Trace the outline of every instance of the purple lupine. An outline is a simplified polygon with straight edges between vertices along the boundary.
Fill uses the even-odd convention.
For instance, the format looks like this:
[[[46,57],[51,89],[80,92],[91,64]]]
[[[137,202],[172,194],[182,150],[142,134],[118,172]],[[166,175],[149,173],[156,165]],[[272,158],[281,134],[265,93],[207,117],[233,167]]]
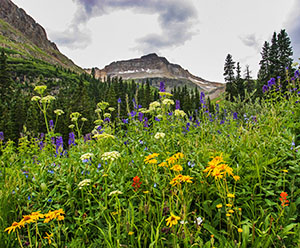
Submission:
[[[51,137],[51,143],[54,144],[55,144],[55,137]]]
[[[104,119],[104,122],[108,122],[109,124],[110,120],[110,117],[109,119],[108,117]]]
[[[121,98],[118,98],[117,102],[120,104],[121,102]]]
[[[143,118],[144,114],[140,112],[139,111],[138,118],[138,119],[141,123],[143,120]]]
[[[266,85],[263,85],[262,89],[263,93],[266,93],[269,89],[270,88]]]
[[[68,143],[69,147],[71,145],[75,145],[75,136],[74,132],[70,132],[72,133],[69,133],[69,138]]]
[[[128,119],[122,119],[122,121],[124,124],[128,124]]]
[[[224,124],[225,122],[226,121],[222,120],[220,121],[220,125]]]
[[[159,118],[155,117],[155,121],[158,121],[159,123],[160,119]]]
[[[138,113],[135,111],[131,111],[130,116],[133,117]]]
[[[84,142],[86,142],[90,140],[91,140],[91,133],[89,133],[85,135],[84,138]]]
[[[233,119],[236,120],[238,119],[238,115],[235,111],[233,114]]]
[[[299,70],[296,70],[294,74],[295,78],[298,78],[300,75]]]
[[[3,141],[4,139],[4,134],[1,130],[0,135],[0,140]]]
[[[176,102],[175,109],[178,110],[180,109],[180,100],[176,100]]]
[[[162,82],[160,82],[160,92],[165,92],[165,84],[162,80]]]
[[[148,118],[146,116],[144,119],[144,127],[149,127],[148,122]]]
[[[274,84],[275,86],[276,82],[275,78],[271,78],[268,82],[268,87],[270,87],[271,88]]]
[[[53,130],[54,129],[54,125],[53,120],[50,120],[49,123],[50,130]]]
[[[63,140],[62,136],[60,136],[56,138],[56,152],[58,155],[60,150],[60,154],[62,154],[63,148]]]
[[[134,108],[135,109],[137,109],[138,108],[136,102],[135,98],[132,99],[132,100]]]

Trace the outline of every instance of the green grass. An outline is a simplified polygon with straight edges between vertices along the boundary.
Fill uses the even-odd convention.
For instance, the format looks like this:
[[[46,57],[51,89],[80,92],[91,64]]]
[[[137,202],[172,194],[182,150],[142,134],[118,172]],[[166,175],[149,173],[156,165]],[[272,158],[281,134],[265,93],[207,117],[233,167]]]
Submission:
[[[40,141],[29,137],[23,137],[16,146],[6,141],[1,143],[0,203],[0,229],[4,230],[15,221],[19,222],[23,216],[39,210],[43,213],[63,208],[66,217],[61,221],[53,220],[45,224],[42,219],[18,229],[21,244],[31,242],[32,246],[47,245],[46,233],[53,233],[52,244],[56,247],[245,247],[298,247],[300,239],[299,211],[300,207],[300,168],[299,120],[300,116],[299,94],[290,94],[288,100],[282,96],[270,93],[268,100],[245,105],[246,116],[239,115],[237,121],[228,110],[226,117],[222,108],[212,121],[204,111],[198,115],[198,124],[185,117],[167,115],[168,107],[163,105],[147,113],[151,126],[147,127],[135,117],[130,119],[129,124],[121,122],[102,124],[102,131],[114,137],[102,135],[86,142],[80,137],[76,137],[76,144],[69,147],[64,143],[64,153],[61,148],[57,149],[50,139],[54,134],[50,132],[40,149]],[[218,180],[204,171],[215,156],[222,156],[229,172],[232,168],[232,175],[224,175]],[[8,233],[0,231],[0,239],[3,247],[18,247],[17,232]],[[175,164],[170,164],[166,167],[158,166],[179,152],[185,155],[174,163],[182,166],[182,171],[178,172],[171,169]],[[191,182],[186,182],[173,186],[169,183],[180,174],[192,177]],[[178,222],[170,227],[166,226],[171,213],[179,217],[185,224]],[[121,156],[113,160],[104,160],[103,153],[117,151]],[[281,206],[280,193],[287,192],[288,206]],[[145,157],[158,152],[153,163],[145,163]],[[135,176],[139,177],[140,186],[133,186]],[[81,156],[91,152],[91,157],[82,161]],[[164,137],[159,139],[155,138],[156,133],[165,133]],[[109,110],[103,108],[98,119],[103,119],[103,114]],[[85,186],[80,186],[85,178],[90,180]],[[156,115],[161,115],[160,121],[153,120]],[[232,176],[237,175],[241,178],[236,181]],[[224,107],[233,105],[224,101]],[[228,193],[234,194],[234,198],[228,197]]]

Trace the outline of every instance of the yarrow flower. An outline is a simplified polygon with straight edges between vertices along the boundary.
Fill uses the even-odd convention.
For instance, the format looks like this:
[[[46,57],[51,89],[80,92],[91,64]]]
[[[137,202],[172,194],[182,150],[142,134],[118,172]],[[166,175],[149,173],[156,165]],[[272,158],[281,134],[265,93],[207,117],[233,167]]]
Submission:
[[[180,117],[185,117],[186,115],[186,113],[182,110],[177,109],[174,111],[174,115]]]
[[[113,161],[117,159],[121,156],[119,152],[115,151],[111,151],[113,152],[107,152],[103,153],[101,157],[103,161],[104,160],[109,160]]]
[[[82,187],[87,186],[89,186],[91,182],[91,179],[85,179],[81,181],[81,183],[80,181],[78,185],[79,189],[82,189]]]
[[[163,139],[165,137],[165,133],[159,132],[157,132],[154,137],[156,139]]]
[[[117,190],[110,192],[109,196],[111,196],[117,194],[123,194],[121,191]]]
[[[81,154],[80,160],[81,158],[82,162],[89,162],[87,161],[91,160],[91,158],[95,155],[92,153],[86,153],[82,155]]]
[[[162,102],[163,105],[174,105],[175,104],[173,100],[169,99],[164,99]]]

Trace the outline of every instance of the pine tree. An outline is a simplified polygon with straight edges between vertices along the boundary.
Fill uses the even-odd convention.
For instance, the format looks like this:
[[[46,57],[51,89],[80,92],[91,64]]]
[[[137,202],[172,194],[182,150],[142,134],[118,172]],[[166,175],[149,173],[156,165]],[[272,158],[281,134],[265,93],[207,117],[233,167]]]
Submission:
[[[261,54],[262,58],[259,64],[260,64],[260,68],[258,73],[258,77],[259,81],[267,81],[270,76],[270,43],[266,41],[265,42],[263,46]]]
[[[224,70],[224,74],[222,75],[226,76],[224,78],[226,83],[226,87],[227,99],[231,100],[232,102],[235,88],[234,81],[235,80],[234,75],[235,63],[233,60],[232,55],[228,54],[225,60]]]
[[[237,62],[237,66],[236,71],[237,75],[236,76],[236,94],[235,94],[236,96],[240,95],[240,96],[243,101],[245,93],[244,92],[244,83],[242,78],[241,77],[241,69],[240,64],[241,63]]]
[[[270,51],[269,55],[270,67],[270,74],[268,80],[272,77],[276,77],[278,73],[278,69],[280,66],[279,58],[279,54],[278,43],[277,36],[276,32],[274,32],[272,37]]]
[[[278,76],[284,77],[286,72],[286,67],[288,67],[290,71],[292,69],[291,66],[293,61],[292,57],[293,55],[293,51],[291,46],[291,42],[289,37],[285,30],[283,30],[285,29],[281,30],[277,37],[278,58],[278,69],[277,67],[278,72]]]

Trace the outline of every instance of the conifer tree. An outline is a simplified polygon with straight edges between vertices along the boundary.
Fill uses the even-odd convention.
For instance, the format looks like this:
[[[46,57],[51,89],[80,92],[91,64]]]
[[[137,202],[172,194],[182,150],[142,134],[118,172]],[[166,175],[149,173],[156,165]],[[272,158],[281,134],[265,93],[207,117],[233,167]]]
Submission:
[[[291,46],[291,42],[289,37],[285,30],[283,28],[277,36],[278,59],[278,69],[277,67],[278,72],[278,76],[284,77],[286,72],[286,66],[289,70],[293,69],[291,67],[293,61],[292,57],[293,55],[293,51]]]
[[[225,60],[224,70],[224,74],[223,74],[225,78],[226,86],[227,99],[231,100],[232,102],[235,87],[234,82],[235,79],[234,76],[235,63],[233,60],[232,55],[228,54]]]

